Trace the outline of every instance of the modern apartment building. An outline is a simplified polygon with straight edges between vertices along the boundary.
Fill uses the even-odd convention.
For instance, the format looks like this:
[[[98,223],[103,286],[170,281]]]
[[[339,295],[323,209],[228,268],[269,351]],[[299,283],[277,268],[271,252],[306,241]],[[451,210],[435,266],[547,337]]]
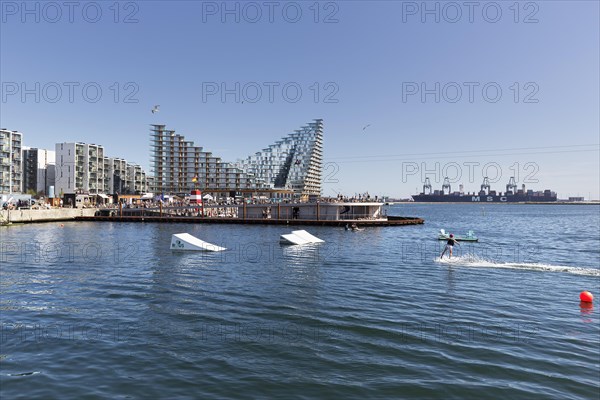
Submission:
[[[234,163],[224,162],[218,157],[189,141],[175,131],[166,129],[165,125],[151,125],[151,165],[154,181],[152,190],[158,193],[187,193],[195,187],[208,192],[235,192],[253,190],[278,189],[293,190],[294,196],[300,198],[312,195],[320,195],[321,189],[323,120],[316,120],[245,160]]]
[[[152,125],[151,134],[151,171],[154,181],[151,191],[158,193],[188,193],[196,187],[206,191],[222,192],[227,191],[236,191],[264,187],[254,177],[215,156],[210,152],[205,152],[202,147],[195,146],[192,141],[186,141],[184,136],[177,134],[172,130],[167,130],[165,125]]]
[[[104,158],[104,148],[100,145],[80,143],[57,143],[55,147],[56,151],[56,166],[55,191],[58,195],[63,194],[83,193],[94,194],[104,193],[105,189]]]
[[[55,151],[43,149],[23,147],[23,192],[27,192],[31,191],[45,195],[48,193],[49,186],[55,186]]]
[[[9,194],[16,193],[21,193],[23,189],[22,151],[22,133],[15,131],[11,131],[4,129],[0,129],[0,193],[5,193]]]
[[[148,174],[146,174],[146,192],[151,191],[152,191],[154,187],[155,189],[154,178],[152,175]]]
[[[130,191],[134,194],[142,194],[147,191],[147,182],[146,175],[141,166],[134,164],[127,164],[127,185]]]
[[[129,194],[132,192],[129,186],[127,174],[128,174],[128,164],[126,160],[121,158],[108,158],[108,161],[106,170],[107,185],[105,185],[105,192],[111,194]]]
[[[111,171],[111,158],[105,155],[103,158],[103,165],[104,175],[102,181],[103,193],[113,193],[111,189],[111,176],[112,178]]]

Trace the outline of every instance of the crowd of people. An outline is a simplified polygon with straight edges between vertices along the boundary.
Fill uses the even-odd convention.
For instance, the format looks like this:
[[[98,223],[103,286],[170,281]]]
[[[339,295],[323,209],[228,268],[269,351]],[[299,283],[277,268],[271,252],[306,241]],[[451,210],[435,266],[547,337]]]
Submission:
[[[16,201],[7,201],[2,204],[2,210],[12,210],[33,209],[48,209],[53,208],[47,203],[34,200],[23,200],[21,199]]]
[[[229,197],[220,199],[208,198],[203,199],[203,203],[205,207],[218,206],[234,206],[246,204],[251,205],[274,204],[297,204],[305,202],[297,199],[283,199],[267,198],[262,196],[250,198]],[[165,207],[173,208],[194,206],[196,204],[188,198],[180,198],[176,197],[168,200],[163,200],[157,197],[153,199],[134,199],[121,203],[121,207],[127,209],[135,209],[142,208],[147,209]],[[369,202],[381,202],[377,195],[372,198],[368,193],[355,195],[351,197],[340,195],[333,197],[321,197],[318,201],[322,203],[346,203]],[[2,208],[6,210],[27,209],[49,209],[53,207],[50,204],[42,200],[32,200],[31,203],[26,200],[19,200],[16,202],[4,202]],[[114,209],[120,208],[119,203],[104,201],[93,202],[89,201],[85,201],[77,206],[83,208]],[[63,200],[61,199],[57,207],[67,207],[71,208],[75,206],[70,203],[63,205]],[[269,218],[270,210],[266,210],[264,217]]]

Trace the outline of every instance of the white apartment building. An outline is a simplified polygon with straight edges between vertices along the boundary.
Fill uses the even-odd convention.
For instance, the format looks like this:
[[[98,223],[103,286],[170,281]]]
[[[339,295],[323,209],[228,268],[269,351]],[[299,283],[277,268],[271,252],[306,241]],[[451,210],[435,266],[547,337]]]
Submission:
[[[127,160],[120,158],[109,158],[108,180],[109,184],[106,193],[115,194],[117,193],[122,194],[126,194],[130,193],[130,190],[127,177],[128,171],[127,164],[128,166]]]
[[[142,194],[147,191],[147,184],[146,175],[141,166],[134,164],[127,164],[127,181],[129,189],[133,194]]]
[[[4,129],[0,129],[0,193],[12,194],[13,193],[21,193],[23,189],[22,151],[22,133],[15,131],[11,131]]]
[[[104,193],[105,189],[104,156],[104,148],[100,145],[80,143],[57,143],[55,148],[56,150],[56,166],[55,191],[58,195],[63,194],[85,193],[94,194]]]

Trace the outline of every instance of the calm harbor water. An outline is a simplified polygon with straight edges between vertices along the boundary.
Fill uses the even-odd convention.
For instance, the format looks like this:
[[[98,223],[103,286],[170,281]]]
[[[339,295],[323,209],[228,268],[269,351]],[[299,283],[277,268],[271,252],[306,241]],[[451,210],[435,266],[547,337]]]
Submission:
[[[279,235],[291,231],[283,227],[231,225],[73,223],[12,226],[1,230],[0,307],[0,395],[1,399],[64,398],[276,398],[283,399],[306,398],[533,399],[592,399],[600,397],[600,206],[408,204],[389,207],[389,215],[419,216],[427,220],[423,226],[369,228],[356,233],[337,228],[308,227],[304,228],[327,242],[307,247],[280,246]],[[186,232],[229,249],[221,254],[178,253],[168,250],[172,233]],[[474,229],[481,243],[461,245],[454,260],[438,262],[442,244],[435,239],[440,227],[460,235]],[[592,307],[578,301],[581,290],[590,290],[597,298]]]

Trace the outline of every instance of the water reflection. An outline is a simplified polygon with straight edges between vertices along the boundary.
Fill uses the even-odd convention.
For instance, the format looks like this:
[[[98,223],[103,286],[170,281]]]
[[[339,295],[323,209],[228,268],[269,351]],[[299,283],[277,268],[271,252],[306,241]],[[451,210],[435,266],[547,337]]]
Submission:
[[[580,314],[582,318],[582,322],[587,323],[592,323],[594,322],[592,318],[594,307],[593,308],[593,303],[589,302],[585,302],[581,301],[580,304]]]
[[[303,267],[307,265],[307,263],[314,263],[320,261],[326,248],[320,243],[314,243],[316,244],[294,245],[281,245],[281,253],[287,266],[292,267]]]
[[[453,267],[449,266],[447,269],[446,280],[447,284],[446,285],[446,294],[450,295],[454,295],[455,289],[455,272]]]

